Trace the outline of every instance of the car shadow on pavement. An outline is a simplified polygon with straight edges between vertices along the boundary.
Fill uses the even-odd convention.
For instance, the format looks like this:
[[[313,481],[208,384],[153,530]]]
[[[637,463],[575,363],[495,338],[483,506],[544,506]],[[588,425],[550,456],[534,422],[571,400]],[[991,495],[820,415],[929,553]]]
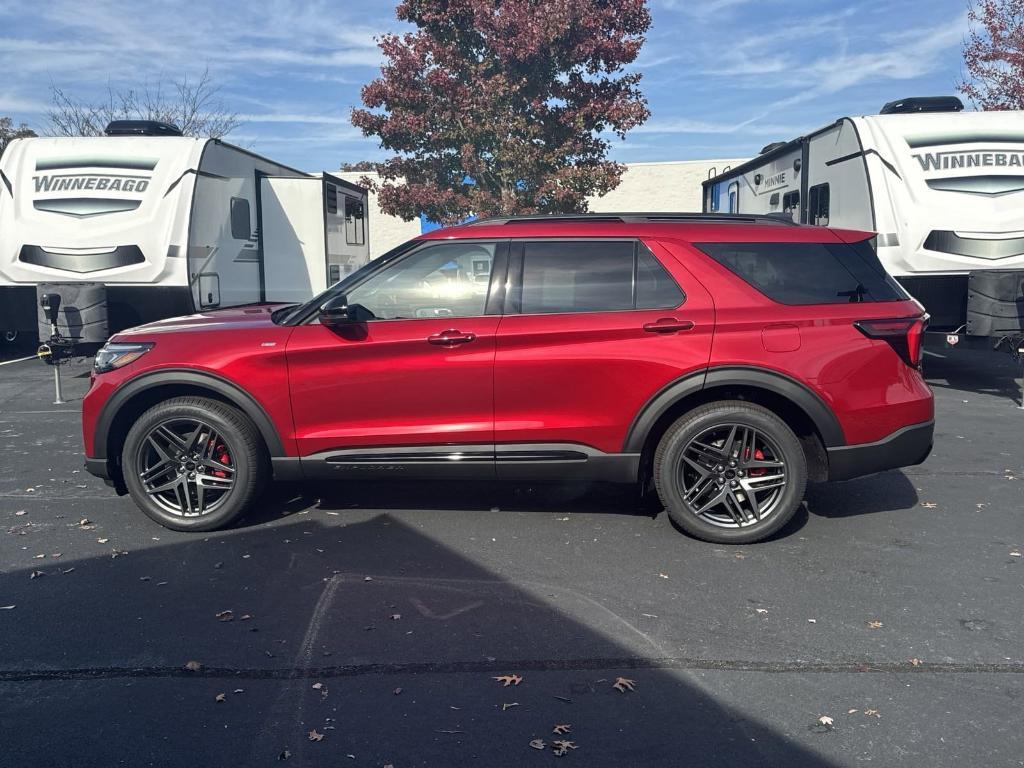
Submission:
[[[1019,379],[1022,375],[1021,363],[1013,360],[1009,354],[1002,352],[967,350],[929,350],[924,360],[923,368],[926,381],[932,388],[947,389],[958,392],[991,395],[1008,399],[1007,405],[1021,404],[1021,391]]]
[[[841,482],[808,484],[805,494],[805,507],[810,514],[826,518],[844,518],[877,513],[888,513],[915,508],[919,500],[917,491],[911,481],[902,471],[895,470]]]
[[[290,757],[299,765],[519,766],[550,755],[555,740],[574,741],[576,762],[590,766],[788,766],[829,764],[806,745],[829,731],[809,710],[806,730],[786,737],[765,721],[771,713],[735,710],[716,701],[698,669],[729,670],[728,659],[711,668],[673,656],[669,646],[574,587],[508,579],[386,514],[371,514],[330,525],[309,516],[209,535],[161,532],[146,546],[120,553],[114,531],[108,545],[97,546],[95,532],[83,532],[83,555],[6,563],[0,582],[0,633],[0,720],[5,723],[4,761],[15,766],[143,764],[166,765],[268,765]],[[556,724],[569,724],[568,734],[552,734]],[[60,738],[48,737],[55,723],[60,723]]]

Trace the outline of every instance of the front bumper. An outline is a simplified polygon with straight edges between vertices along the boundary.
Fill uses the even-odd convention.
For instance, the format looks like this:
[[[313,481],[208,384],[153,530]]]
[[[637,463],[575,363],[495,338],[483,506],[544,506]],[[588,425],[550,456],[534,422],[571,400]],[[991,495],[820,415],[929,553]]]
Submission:
[[[878,441],[872,443],[828,448],[829,480],[846,480],[892,469],[920,464],[926,460],[932,449],[934,430],[934,420],[905,427]]]

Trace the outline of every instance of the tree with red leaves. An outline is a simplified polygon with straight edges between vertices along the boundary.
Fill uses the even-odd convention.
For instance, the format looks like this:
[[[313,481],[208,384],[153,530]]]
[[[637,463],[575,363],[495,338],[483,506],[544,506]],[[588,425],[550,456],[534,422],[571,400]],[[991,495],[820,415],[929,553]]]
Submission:
[[[402,0],[396,10],[399,19],[416,25],[416,32],[384,35],[378,42],[386,58],[381,76],[362,89],[363,108],[353,109],[351,122],[397,155],[377,165],[379,202],[385,212],[409,220],[423,213],[434,220],[450,224],[470,216],[586,211],[586,197],[605,194],[619,184],[624,167],[607,159],[610,133],[621,138],[650,115],[638,85],[641,75],[623,69],[637,58],[651,19],[645,0]]]
[[[960,84],[960,90],[980,108],[986,110],[1024,110],[1024,0],[982,0],[969,10],[970,34],[964,46],[964,57],[969,79]]]

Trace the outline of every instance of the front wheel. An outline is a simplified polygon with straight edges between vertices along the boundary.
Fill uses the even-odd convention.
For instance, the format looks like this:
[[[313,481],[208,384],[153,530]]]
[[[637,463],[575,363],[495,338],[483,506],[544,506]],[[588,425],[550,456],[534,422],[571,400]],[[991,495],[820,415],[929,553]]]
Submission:
[[[200,397],[178,397],[155,405],[138,418],[127,435],[122,454],[122,467],[125,483],[134,501],[145,514],[165,527],[176,530],[209,531],[224,527],[241,515],[257,494],[267,475],[264,447],[256,429],[242,413],[220,402]]]
[[[777,415],[762,406],[741,401],[721,401],[699,407],[681,417],[668,429],[658,445],[654,459],[654,480],[660,497],[673,521],[692,536],[712,542],[742,544],[760,541],[782,528],[792,517],[803,498],[807,477],[806,457],[796,435]]]

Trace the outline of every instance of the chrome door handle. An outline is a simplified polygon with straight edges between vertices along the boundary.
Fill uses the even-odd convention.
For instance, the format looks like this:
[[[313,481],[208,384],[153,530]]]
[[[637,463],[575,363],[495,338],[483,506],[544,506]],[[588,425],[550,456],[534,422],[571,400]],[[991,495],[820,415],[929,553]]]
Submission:
[[[690,330],[694,328],[694,322],[686,320],[679,320],[670,317],[668,318],[661,318],[653,322],[647,323],[643,325],[643,330],[648,332],[665,334]]]
[[[454,346],[471,342],[476,339],[476,335],[472,333],[464,333],[455,329],[449,329],[439,333],[428,337],[427,340],[430,344],[445,346]]]

